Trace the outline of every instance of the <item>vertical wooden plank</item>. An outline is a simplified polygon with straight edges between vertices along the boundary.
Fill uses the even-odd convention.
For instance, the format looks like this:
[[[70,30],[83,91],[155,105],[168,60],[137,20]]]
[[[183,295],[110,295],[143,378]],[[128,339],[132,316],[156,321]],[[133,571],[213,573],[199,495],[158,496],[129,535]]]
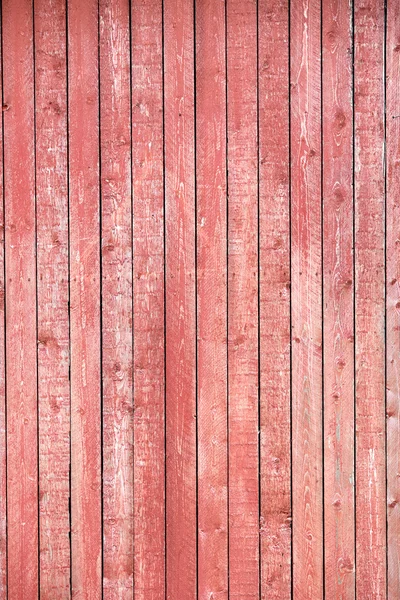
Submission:
[[[324,424],[325,572],[325,593],[327,598],[354,598],[355,589],[354,484],[354,379],[353,244],[352,135],[352,19],[351,6],[347,0],[331,0],[323,3],[323,192],[324,243],[323,254],[324,310]]]
[[[293,0],[290,9],[291,37],[290,41],[291,63],[291,226],[292,286],[292,416],[293,420],[292,459],[293,509],[293,591],[295,599],[321,599],[323,595],[323,533],[322,510],[322,353],[321,206],[321,63],[320,56],[321,4],[319,0],[303,0],[298,2]]]
[[[257,113],[257,5],[255,0],[227,0],[227,66],[228,88],[228,188],[229,192],[228,209],[228,321],[229,417],[229,569],[230,597],[243,600],[259,598],[259,537],[258,446],[258,180]]]
[[[259,33],[259,94],[260,244],[260,474],[261,496],[260,500],[261,562],[261,598],[279,599],[290,598],[291,592],[291,511],[290,402],[290,256],[289,179],[289,8],[287,0],[274,1],[260,0],[258,11]]]
[[[7,598],[7,465],[6,410],[5,361],[5,257],[4,251],[5,235],[4,204],[3,173],[3,120],[1,117],[0,122],[0,241],[0,597]],[[3,98],[3,91],[2,86],[3,76],[1,18],[1,13],[0,15],[0,94]]]
[[[134,485],[135,495],[134,518],[134,544],[135,600],[165,600],[165,408],[164,365],[164,243],[163,144],[162,0],[132,0],[132,132],[133,155],[134,303],[134,395],[135,401],[134,424]]]
[[[71,346],[71,506],[72,532],[72,593],[77,597],[89,600],[97,600],[102,596],[101,569],[101,398],[100,297],[99,166],[98,101],[98,1],[92,0],[82,3],[78,0],[69,0],[68,7],[69,148],[70,166],[70,292]]]
[[[8,563],[8,596],[10,600],[26,597],[34,599],[38,597],[38,484],[37,405],[36,282],[35,169],[34,136],[33,8],[30,0],[7,0],[2,4],[3,16],[4,147],[6,278],[6,300],[7,428]]]
[[[39,435],[40,548],[40,592],[43,597],[69,597],[70,579],[69,504],[70,430],[68,275],[68,206],[66,72],[66,6],[62,0],[36,0],[35,5],[36,164],[37,212],[37,275],[38,297],[38,367]]]
[[[398,474],[400,473],[400,383],[398,374],[400,365],[400,340],[399,336],[400,324],[399,318],[400,301],[399,242],[400,220],[400,176],[399,172],[400,156],[400,132],[398,83],[400,79],[400,16],[397,3],[390,0],[387,4],[386,82],[386,112],[387,116],[386,129],[387,145],[386,149],[387,169],[387,178],[386,223],[387,229],[386,244],[386,295],[387,317],[386,331],[387,397],[387,529],[388,575],[388,600],[395,600],[400,597],[400,483]]]
[[[103,391],[103,598],[111,600],[132,598],[133,594],[133,408],[132,375],[132,212],[131,181],[130,80],[130,20],[128,0],[100,0],[100,85],[102,240],[102,349]]]
[[[384,1],[356,0],[354,8],[354,39],[355,63],[354,84],[355,137],[355,259],[356,387],[356,550],[356,589],[358,598],[386,598],[386,513],[385,434],[385,247],[384,138]]]
[[[228,598],[227,479],[227,351],[226,343],[227,329],[227,281],[226,128],[225,1],[206,0],[196,4],[196,149],[197,215],[197,283],[198,305],[198,598],[204,600],[214,597],[223,600]]]
[[[164,0],[164,82],[165,170],[166,266],[166,517],[166,565],[167,599],[196,597],[196,376],[195,237],[194,142],[194,54],[193,3],[182,0]]]

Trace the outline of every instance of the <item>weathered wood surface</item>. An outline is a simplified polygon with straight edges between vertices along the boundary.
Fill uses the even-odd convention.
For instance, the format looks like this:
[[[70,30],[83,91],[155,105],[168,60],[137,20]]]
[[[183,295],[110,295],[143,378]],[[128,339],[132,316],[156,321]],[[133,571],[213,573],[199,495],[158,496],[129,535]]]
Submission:
[[[268,600],[395,600],[400,596],[399,399],[399,130],[400,24],[396,0],[34,0],[5,0],[1,3],[0,244],[0,599]]]
[[[354,326],[353,211],[352,168],[353,144],[352,85],[352,56],[351,52],[352,20],[351,5],[345,0],[334,0],[323,3],[322,23],[323,112],[323,323],[324,340],[323,355],[324,379],[324,506],[325,528],[325,597],[330,598],[345,598],[350,600],[355,597],[355,565],[354,430]]]
[[[384,1],[356,0],[354,8],[354,117],[355,147],[354,180],[355,287],[355,323],[356,455],[356,598],[386,598],[386,528],[385,413],[385,231],[384,62]],[[388,255],[396,249],[388,247]]]
[[[69,540],[70,450],[69,317],[69,278],[68,201],[67,90],[66,5],[60,0],[35,2],[35,86],[36,132],[36,192],[37,248],[38,354],[39,450],[39,467],[40,597],[68,597],[70,592],[70,545]]]

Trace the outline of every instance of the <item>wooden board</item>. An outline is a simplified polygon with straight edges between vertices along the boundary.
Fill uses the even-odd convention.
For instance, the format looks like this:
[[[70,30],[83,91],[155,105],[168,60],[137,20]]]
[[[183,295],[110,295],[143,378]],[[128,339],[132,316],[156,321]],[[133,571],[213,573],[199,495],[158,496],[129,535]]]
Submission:
[[[345,598],[349,600],[355,597],[355,565],[354,432],[354,319],[353,308],[354,296],[353,241],[353,192],[352,187],[353,167],[352,56],[350,51],[352,40],[352,16],[350,4],[344,0],[323,2],[322,24],[323,59],[323,133],[323,323],[324,341],[323,354],[324,376],[324,481],[325,557],[325,596],[331,598]]]
[[[261,598],[279,599],[290,598],[291,594],[291,475],[290,352],[290,217],[289,194],[289,50],[288,41],[289,17],[287,0],[276,2],[262,0],[258,6],[258,27],[259,35],[258,52],[259,136],[259,192],[260,328],[260,469]]]
[[[259,590],[259,486],[258,475],[259,439],[258,332],[258,189],[257,74],[257,6],[255,0],[227,0],[227,70],[228,88],[227,93],[228,109],[227,114],[228,202],[228,374],[229,474],[229,598],[247,600],[258,598]]]
[[[0,162],[0,596],[7,597],[7,441],[6,418],[6,382],[5,353],[6,349],[5,330],[5,256],[4,250],[5,238],[4,192],[3,182],[3,119],[1,119],[0,126],[0,151],[1,155]],[[0,38],[0,63],[1,67],[0,86],[0,91],[2,97],[3,95],[2,84],[3,80],[2,55],[2,42]],[[0,17],[0,28],[1,26],[1,15]]]
[[[168,600],[179,598],[195,598],[197,585],[196,574],[197,519],[196,514],[196,292],[195,221],[194,101],[194,22],[193,5],[183,0],[164,0],[164,121],[165,193],[165,233],[166,355],[166,592]]]
[[[227,349],[226,345],[227,325],[227,231],[226,122],[226,49],[225,6],[221,1],[207,0],[196,4],[196,161],[197,205],[196,219],[197,233],[197,312],[198,324],[197,333],[198,365],[197,370],[198,392],[198,497],[198,598],[206,600],[213,597],[223,600],[228,598],[228,514],[227,495],[228,489],[227,406]]]
[[[290,17],[291,93],[291,261],[292,286],[291,295],[292,337],[292,420],[293,558],[293,595],[296,600],[305,598],[320,600],[323,596],[323,534],[322,493],[322,275],[321,188],[321,66],[320,48],[321,20],[321,3],[317,0],[304,0],[300,2],[292,0]]]
[[[400,429],[399,424],[400,390],[398,375],[400,363],[399,317],[400,299],[399,246],[400,206],[399,201],[400,181],[398,172],[400,131],[398,91],[396,83],[400,79],[399,45],[400,41],[399,37],[400,17],[396,3],[390,0],[387,5],[386,75],[386,177],[387,192],[386,203],[386,300],[387,319],[386,324],[386,353],[387,375],[386,387],[387,467],[387,524],[388,600],[394,600],[400,596],[400,512],[399,499],[400,487],[398,473],[400,473]]]
[[[7,431],[7,522],[8,598],[12,600],[27,597],[34,600],[38,597],[38,450],[36,308],[36,271],[35,176],[33,15],[31,0],[6,0],[2,5],[3,53],[4,174],[6,289],[6,357]]]
[[[128,0],[101,0],[99,5],[100,33],[100,43],[99,70],[100,74],[101,176],[102,313],[102,339],[103,483],[103,594],[105,599],[131,599],[133,595],[133,396],[132,375],[132,224],[130,94],[131,90],[130,73],[130,17]]]
[[[42,597],[68,597],[70,592],[70,542],[69,537],[70,401],[69,366],[68,201],[66,36],[66,5],[59,0],[45,1],[40,0],[35,3],[35,78],[36,144],[37,289],[38,307],[38,385],[39,419],[40,571],[40,593]]]
[[[355,57],[354,82],[355,148],[354,180],[355,188],[355,314],[356,338],[355,358],[356,376],[356,588],[357,598],[386,598],[386,500],[385,445],[385,223],[384,144],[384,3],[379,1],[373,3],[357,0],[355,4],[354,21],[354,47]]]
[[[134,322],[134,396],[135,402],[134,425],[134,562],[135,600],[165,600],[165,440],[164,321],[164,225],[163,164],[163,135],[162,4],[161,0],[133,0],[132,5],[132,114],[133,190]]]
[[[71,341],[71,520],[72,594],[86,600],[99,600],[102,595],[102,509],[101,460],[101,391],[100,244],[99,126],[98,27],[98,3],[94,0],[82,3],[77,0],[70,0],[68,4],[68,79],[69,160],[70,238],[70,319]]]

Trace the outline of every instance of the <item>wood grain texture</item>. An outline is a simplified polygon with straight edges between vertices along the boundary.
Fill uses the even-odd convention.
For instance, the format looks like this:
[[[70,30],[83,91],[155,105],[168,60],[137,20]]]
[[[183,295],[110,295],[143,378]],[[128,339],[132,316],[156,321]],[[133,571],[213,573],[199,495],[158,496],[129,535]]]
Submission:
[[[40,530],[40,598],[70,598],[69,481],[70,455],[69,331],[68,240],[67,97],[66,58],[66,5],[60,0],[47,1],[37,0],[35,4],[35,94],[36,122],[37,259],[38,332],[39,458]]]
[[[228,386],[229,458],[229,595],[231,599],[249,600],[259,597],[259,550],[258,427],[258,366],[258,211],[257,82],[257,8],[255,0],[227,0],[228,151],[228,350],[228,363],[229,381]]]
[[[70,310],[71,350],[71,498],[72,596],[84,600],[99,600],[102,595],[102,584],[101,443],[101,391],[100,268],[100,218],[99,151],[98,3],[94,0],[82,3],[77,0],[69,0],[68,11],[69,142],[70,238]]]
[[[164,210],[163,183],[163,141],[162,4],[161,0],[132,0],[132,121],[133,165],[134,319],[134,393],[135,401],[134,424],[134,538],[135,600],[164,600],[165,596],[165,396],[164,363]]]
[[[3,165],[3,119],[0,119],[0,166],[0,597],[7,598],[7,441],[6,418],[6,384],[5,373],[6,369],[5,362],[6,350],[5,327],[5,254],[4,250],[5,238],[4,192]],[[2,98],[3,94],[2,84],[3,80],[2,45],[2,37],[0,31],[0,93]],[[0,16],[0,28],[1,26],[1,14]]]
[[[400,176],[398,170],[400,156],[399,149],[400,133],[398,116],[399,112],[399,96],[397,83],[400,79],[399,43],[400,17],[397,4],[391,0],[387,5],[386,77],[386,138],[387,142],[386,153],[387,168],[386,231],[386,307],[387,311],[386,334],[386,354],[387,374],[386,391],[387,405],[386,409],[387,437],[387,506],[388,600],[394,600],[400,596],[400,509],[399,505],[400,495],[400,484],[399,480],[400,466],[400,387],[399,374],[400,362],[399,315],[400,303],[399,242],[400,212]]]
[[[324,347],[323,351],[324,371],[324,442],[325,591],[326,597],[349,599],[355,598],[354,475],[354,359],[353,268],[353,201],[352,178],[353,174],[352,65],[352,17],[350,4],[345,0],[332,0],[323,3],[322,23],[323,67],[323,241]]]
[[[386,598],[386,501],[385,446],[385,242],[384,138],[384,1],[371,2],[364,0],[356,0],[354,8],[354,68],[355,160],[354,170],[355,186],[355,287],[356,363],[356,587],[358,598]]]
[[[322,293],[321,170],[321,62],[320,58],[321,4],[318,0],[303,0],[291,3],[291,37],[290,42],[291,64],[291,227],[292,291],[292,433],[293,537],[293,596],[295,600],[311,599],[318,600],[323,598],[323,533],[322,508]]]
[[[193,4],[184,0],[164,0],[164,122],[165,132],[164,147],[165,157],[166,281],[166,501],[166,571],[167,599],[184,598],[195,598],[197,585],[196,578],[196,537],[196,343],[195,194],[194,130],[194,23]]]
[[[259,56],[259,143],[260,251],[260,396],[260,468],[261,598],[285,600],[291,597],[291,504],[290,399],[290,228],[289,185],[289,17],[287,0],[273,1],[263,0],[258,4]]]
[[[2,5],[3,27],[4,171],[5,213],[6,297],[6,318],[7,338],[6,359],[7,397],[7,493],[8,599],[15,600],[26,597],[35,600],[38,596],[38,513],[37,380],[36,307],[36,255],[35,190],[34,111],[33,29],[33,9],[31,0],[7,0]]]
[[[196,4],[196,169],[197,195],[197,253],[198,359],[198,553],[198,599],[205,600],[211,598],[228,599],[228,521],[227,491],[228,483],[227,421],[227,296],[226,291],[227,277],[226,124],[226,88],[225,3],[220,0],[207,0]]]
[[[102,359],[103,453],[103,598],[112,600],[133,598],[133,452],[132,319],[132,196],[131,183],[130,76],[130,17],[128,0],[100,0],[99,8],[100,30],[100,55],[99,59],[100,85],[101,159],[102,289]]]

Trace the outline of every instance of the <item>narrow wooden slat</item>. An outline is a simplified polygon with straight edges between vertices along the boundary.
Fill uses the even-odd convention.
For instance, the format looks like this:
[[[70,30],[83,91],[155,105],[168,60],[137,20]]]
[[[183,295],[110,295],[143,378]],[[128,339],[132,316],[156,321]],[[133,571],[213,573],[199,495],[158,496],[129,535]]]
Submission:
[[[5,267],[4,243],[5,241],[4,200],[3,177],[3,122],[1,118],[0,123],[0,241],[0,597],[7,598],[7,481],[7,451],[6,446],[7,442],[6,431],[6,396],[5,373]],[[2,85],[3,78],[2,59],[2,51],[1,32],[0,34],[0,95],[3,96]]]
[[[228,209],[228,313],[229,425],[229,575],[230,599],[249,600],[259,597],[259,534],[258,447],[258,201],[257,92],[257,5],[255,0],[227,0],[227,66],[228,88],[228,188],[229,192]]]
[[[206,0],[196,3],[196,149],[197,213],[198,372],[198,598],[204,600],[215,598],[222,600],[228,598],[227,482],[227,350],[226,346],[227,324],[227,263],[226,148],[225,1]]]
[[[400,176],[398,168],[400,157],[400,141],[399,98],[398,83],[400,79],[400,15],[397,3],[391,0],[387,4],[386,84],[386,116],[387,122],[386,129],[387,147],[386,151],[387,163],[387,201],[386,274],[387,322],[386,328],[387,394],[387,539],[388,565],[388,600],[395,600],[400,597],[400,483],[398,474],[400,473],[400,423],[399,419],[400,399],[400,383],[398,374],[400,365],[400,340],[399,336],[400,324],[399,318],[400,300],[399,239],[400,223]]]
[[[66,74],[66,5],[62,0],[36,0],[35,5],[35,20],[36,152],[37,225],[38,343],[39,450],[40,534],[40,592],[43,597],[69,597],[70,589],[69,492],[70,444],[69,344],[68,283],[68,206]]]
[[[131,599],[133,595],[133,408],[132,375],[132,210],[131,187],[130,74],[130,20],[128,0],[100,0],[100,86],[102,239],[102,357],[103,379],[103,594],[104,600]]]
[[[134,518],[134,546],[135,600],[165,600],[165,474],[164,347],[164,218],[163,195],[163,145],[162,0],[132,0],[132,106],[134,273],[134,397],[135,401],[134,424],[134,485],[135,495]]]
[[[195,598],[196,592],[196,385],[195,226],[194,153],[194,55],[193,4],[184,0],[164,0],[164,82],[165,170],[166,268],[166,487],[166,591],[168,600],[179,598]]]
[[[295,600],[306,598],[321,599],[323,595],[323,533],[322,510],[322,353],[321,204],[321,75],[320,53],[321,5],[319,0],[292,1],[290,9],[291,95],[291,234],[292,282],[292,423],[293,548],[293,592]]]
[[[70,224],[70,286],[71,352],[71,492],[72,592],[77,597],[89,600],[99,600],[102,594],[101,569],[101,400],[100,301],[100,234],[99,225],[100,201],[99,197],[98,68],[98,0],[89,0],[83,3],[78,0],[69,0],[68,9],[69,146]]]
[[[355,188],[355,287],[356,361],[356,580],[357,598],[386,598],[386,518],[385,431],[385,283],[384,152],[384,1],[356,0],[354,8],[354,58],[355,164],[354,168]]]
[[[323,251],[324,313],[324,442],[325,554],[325,593],[327,598],[354,598],[355,589],[354,484],[354,378],[353,247],[352,134],[352,22],[351,6],[347,0],[331,0],[323,3],[323,185],[324,247]]]
[[[260,430],[260,482],[261,496],[260,500],[261,562],[261,598],[289,599],[291,594],[291,532],[290,381],[290,261],[289,180],[289,78],[288,60],[289,40],[289,8],[287,0],[276,2],[261,0],[258,7],[259,39],[259,109],[260,229]]]
[[[6,302],[7,427],[8,567],[8,598],[12,600],[27,597],[33,600],[38,597],[38,471],[37,424],[37,363],[36,322],[35,191],[33,30],[33,9],[31,0],[7,0],[2,4],[3,20],[3,30],[4,166],[5,206]]]

